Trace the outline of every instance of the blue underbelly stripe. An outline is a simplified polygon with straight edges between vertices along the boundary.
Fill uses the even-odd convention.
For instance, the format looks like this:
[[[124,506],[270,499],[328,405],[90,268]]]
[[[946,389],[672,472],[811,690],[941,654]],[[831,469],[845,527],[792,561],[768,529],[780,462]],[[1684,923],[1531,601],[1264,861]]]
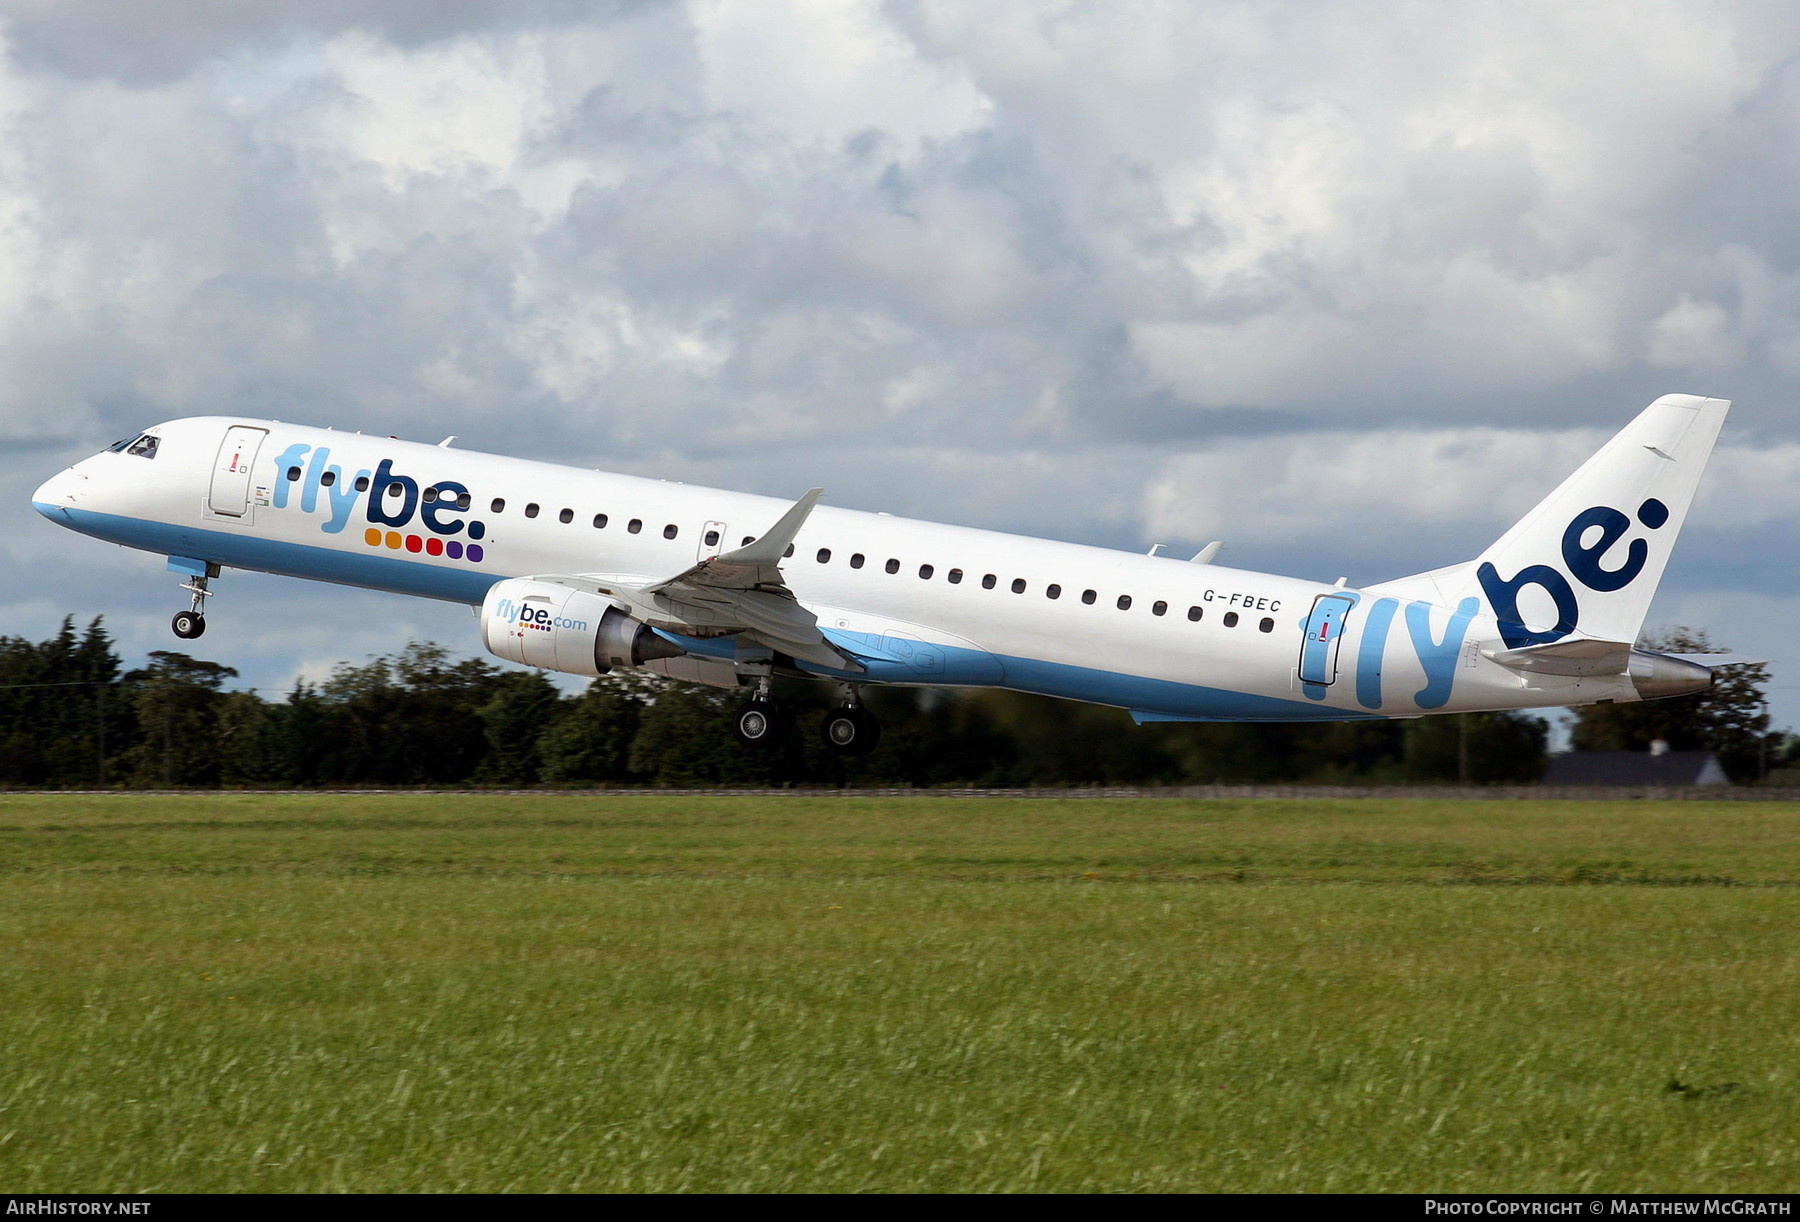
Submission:
[[[362,553],[150,521],[34,502],[38,511],[59,524],[102,539],[153,552],[202,559],[230,567],[377,589],[479,606],[492,584],[513,574],[418,560],[392,558],[374,552]]]

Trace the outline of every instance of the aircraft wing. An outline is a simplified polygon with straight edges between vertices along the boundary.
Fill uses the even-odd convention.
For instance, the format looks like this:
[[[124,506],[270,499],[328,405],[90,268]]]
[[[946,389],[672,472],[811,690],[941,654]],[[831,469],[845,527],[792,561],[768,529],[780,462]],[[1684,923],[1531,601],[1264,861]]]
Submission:
[[[865,670],[859,662],[824,639],[814,615],[800,604],[786,583],[780,568],[786,552],[825,490],[816,487],[795,503],[769,531],[741,548],[702,560],[675,576],[653,581],[598,574],[572,579],[544,578],[586,586],[627,603],[636,617],[655,628],[674,634],[704,637],[734,635],[784,655],[855,674]]]

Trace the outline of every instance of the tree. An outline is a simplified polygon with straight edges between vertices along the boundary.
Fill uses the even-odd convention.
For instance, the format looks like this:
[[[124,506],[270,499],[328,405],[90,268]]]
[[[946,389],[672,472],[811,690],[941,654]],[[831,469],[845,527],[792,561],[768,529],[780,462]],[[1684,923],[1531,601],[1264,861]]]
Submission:
[[[113,689],[119,674],[119,661],[98,617],[78,637],[71,617],[65,617],[56,636],[37,644],[21,638],[0,638],[0,783],[19,785],[93,785],[108,779],[104,757],[118,754],[129,740],[132,723],[129,710]]]
[[[358,783],[409,785],[461,783],[473,777],[487,753],[486,724],[478,712],[497,692],[502,672],[479,658],[452,662],[446,649],[429,642],[410,642],[397,656],[374,659],[362,666],[340,665],[322,687],[321,697],[338,711],[335,776],[319,778]]]
[[[561,717],[561,698],[544,671],[513,671],[497,677],[492,696],[476,711],[484,725],[487,752],[477,772],[479,781],[515,785],[535,784],[541,770],[541,739]]]
[[[590,782],[625,783],[633,779],[630,764],[632,745],[647,705],[657,686],[648,676],[623,671],[594,679],[584,694],[569,702],[556,721],[545,730],[538,744],[543,779],[552,782]]]
[[[237,677],[236,669],[173,651],[151,651],[150,666],[127,674],[122,682],[133,690],[141,740],[127,755],[133,783],[151,786],[210,786],[218,783],[221,768],[219,711],[225,699],[220,689],[225,679]]]
[[[1405,759],[1405,779],[1417,781],[1465,781],[1476,784],[1532,783],[1542,778],[1549,725],[1541,718],[1516,712],[1487,712],[1420,718],[1406,723],[1403,732]]]
[[[1764,689],[1769,679],[1766,664],[1728,666],[1715,671],[1715,684],[1709,691],[1690,696],[1645,701],[1585,706],[1576,710],[1570,743],[1579,750],[1648,750],[1653,740],[1665,740],[1673,750],[1713,750],[1731,779],[1742,782],[1759,778],[1764,751],[1773,747]],[[1725,653],[1702,631],[1679,627],[1666,632],[1644,634],[1639,647],[1665,653]]]

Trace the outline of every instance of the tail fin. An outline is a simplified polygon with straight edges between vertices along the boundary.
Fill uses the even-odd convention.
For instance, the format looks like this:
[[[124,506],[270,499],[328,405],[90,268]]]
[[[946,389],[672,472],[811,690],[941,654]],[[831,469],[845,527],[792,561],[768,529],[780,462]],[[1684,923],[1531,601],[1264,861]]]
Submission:
[[[1636,639],[1727,412],[1729,401],[1677,394],[1660,397],[1474,561],[1382,584],[1380,592],[1407,592],[1453,608],[1473,596],[1497,618],[1506,648],[1517,649],[1554,642],[1570,636],[1629,644]]]

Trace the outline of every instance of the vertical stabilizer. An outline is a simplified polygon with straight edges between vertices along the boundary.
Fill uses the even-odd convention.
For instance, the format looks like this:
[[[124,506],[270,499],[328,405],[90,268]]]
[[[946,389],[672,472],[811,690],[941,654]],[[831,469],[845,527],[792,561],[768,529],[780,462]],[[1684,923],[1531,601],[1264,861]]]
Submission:
[[[1660,397],[1474,561],[1376,587],[1383,591],[1404,588],[1450,607],[1469,596],[1478,597],[1499,622],[1506,648],[1515,649],[1557,641],[1569,636],[1628,643],[1636,639],[1727,412],[1728,401],[1678,394]]]

